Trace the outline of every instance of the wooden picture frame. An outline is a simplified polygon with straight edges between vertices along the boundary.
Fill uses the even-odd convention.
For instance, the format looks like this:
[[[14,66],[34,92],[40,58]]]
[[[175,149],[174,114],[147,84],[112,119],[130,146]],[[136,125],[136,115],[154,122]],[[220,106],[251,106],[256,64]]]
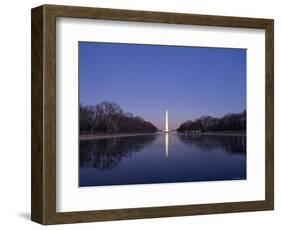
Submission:
[[[57,224],[83,222],[149,218],[192,215],[239,212],[265,210],[272,210],[274,206],[274,77],[273,73],[274,65],[274,20],[266,19],[231,17],[187,14],[122,10],[97,8],[50,5],[45,5],[32,9],[32,130],[32,193],[31,220],[43,224]],[[56,212],[56,21],[56,17],[66,17],[92,19],[115,20],[138,22],[161,23],[229,27],[265,29],[266,38],[265,50],[266,82],[266,122],[265,179],[265,200],[261,201],[235,202],[226,203],[204,204],[172,206],[105,210],[96,211]]]

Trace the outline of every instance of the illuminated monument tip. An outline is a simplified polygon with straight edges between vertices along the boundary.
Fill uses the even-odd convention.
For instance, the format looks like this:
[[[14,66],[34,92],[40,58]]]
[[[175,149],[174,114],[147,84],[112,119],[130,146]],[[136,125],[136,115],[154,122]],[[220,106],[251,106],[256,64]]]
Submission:
[[[168,125],[168,110],[166,110],[166,114],[165,123],[165,132],[169,132]]]

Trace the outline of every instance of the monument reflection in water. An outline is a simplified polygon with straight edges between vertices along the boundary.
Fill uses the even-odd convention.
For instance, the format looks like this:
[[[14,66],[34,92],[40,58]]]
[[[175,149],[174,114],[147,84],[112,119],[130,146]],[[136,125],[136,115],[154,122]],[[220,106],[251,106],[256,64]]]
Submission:
[[[246,136],[211,136],[182,134],[170,132],[164,132],[162,133],[144,135],[90,140],[84,141],[80,141],[80,151],[79,186],[121,185],[132,184],[162,183],[177,182],[211,181],[222,180],[237,180],[246,179]]]

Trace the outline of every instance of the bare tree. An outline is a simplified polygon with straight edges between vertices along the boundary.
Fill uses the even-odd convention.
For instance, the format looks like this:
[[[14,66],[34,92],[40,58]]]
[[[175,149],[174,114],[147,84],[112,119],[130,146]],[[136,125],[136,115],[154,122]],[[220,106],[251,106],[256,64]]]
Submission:
[[[136,132],[156,132],[157,128],[150,122],[146,121],[142,118],[137,116],[133,116],[133,114],[129,113],[124,113],[120,106],[113,102],[106,101],[99,104],[92,106],[84,106],[80,104],[80,133],[113,133]]]

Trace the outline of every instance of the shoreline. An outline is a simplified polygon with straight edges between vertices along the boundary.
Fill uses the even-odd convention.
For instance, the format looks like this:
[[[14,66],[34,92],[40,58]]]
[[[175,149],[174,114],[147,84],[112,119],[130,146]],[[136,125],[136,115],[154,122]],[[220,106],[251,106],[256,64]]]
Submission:
[[[152,135],[165,134],[165,133],[160,132],[156,132],[150,133],[152,132],[148,133],[125,133],[107,134],[80,134],[79,136],[79,140],[81,141],[88,140],[105,139],[107,138],[124,137],[140,136],[147,135]],[[184,135],[192,135],[190,136],[196,135],[201,136],[199,135],[206,136],[246,136],[246,133],[236,132],[211,132],[201,133],[197,133],[191,134],[193,133],[176,132],[175,134]]]
[[[203,132],[199,133],[193,132],[195,133],[189,132],[190,133],[181,132],[177,134],[179,134],[183,135],[198,136],[202,136],[200,135],[205,136],[245,136],[246,138],[246,132],[227,132],[221,131],[223,132]]]
[[[127,133],[105,134],[81,134],[79,135],[79,139],[80,141],[87,140],[91,140],[102,139],[118,137],[129,137],[134,136],[151,135],[155,135],[160,133],[158,132],[154,132],[156,133]]]
[[[201,133],[201,135],[210,136],[245,136],[246,138],[246,133],[237,132],[229,133],[212,132],[211,132],[207,132],[205,133]]]

